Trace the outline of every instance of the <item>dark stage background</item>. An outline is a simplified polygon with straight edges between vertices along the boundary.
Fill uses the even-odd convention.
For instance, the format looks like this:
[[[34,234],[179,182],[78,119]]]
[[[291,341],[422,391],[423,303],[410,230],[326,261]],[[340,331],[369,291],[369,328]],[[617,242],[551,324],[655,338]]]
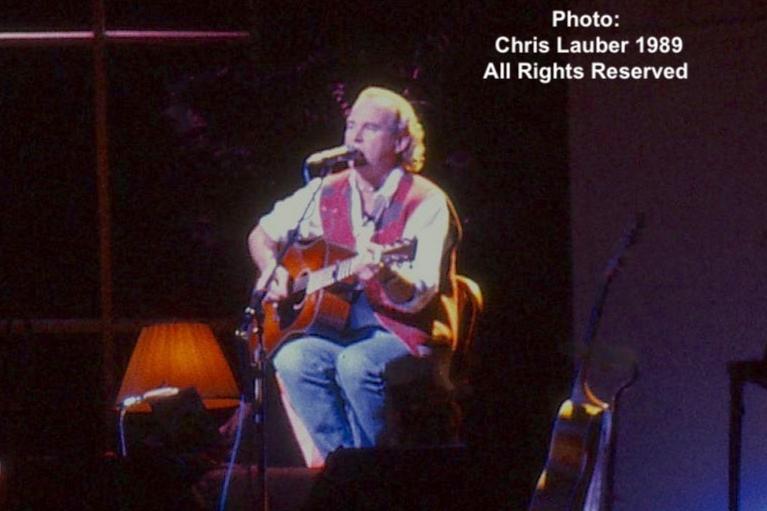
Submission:
[[[239,318],[254,275],[245,248],[245,236],[273,201],[300,185],[300,162],[311,152],[339,144],[344,108],[364,85],[379,84],[403,91],[415,102],[427,127],[427,176],[438,182],[453,199],[465,226],[458,269],[481,284],[487,303],[475,348],[479,358],[466,416],[466,439],[471,449],[486,458],[487,500],[500,508],[523,508],[545,459],[550,425],[559,402],[566,396],[573,370],[562,346],[571,339],[571,275],[567,84],[481,80],[486,63],[497,58],[492,45],[498,34],[545,37],[550,30],[550,3],[503,2],[459,5],[434,2],[306,5],[302,2],[218,3],[214,10],[205,2],[106,2],[108,25],[113,28],[217,29],[253,31],[248,44],[158,47],[116,46],[108,50],[109,95],[108,100],[115,308],[116,318]],[[114,431],[103,423],[119,382],[102,382],[100,336],[35,334],[18,326],[35,319],[98,318],[100,314],[92,62],[88,48],[4,48],[0,49],[0,107],[2,111],[0,215],[0,455],[16,461],[50,459],[80,470],[86,462],[69,462],[115,449]],[[20,2],[9,10],[9,30],[90,29],[89,5],[61,1],[55,9],[42,2]],[[136,337],[119,333],[115,363],[120,378]],[[274,464],[298,463],[278,431],[272,435]],[[226,331],[219,336],[225,345],[235,342]]]

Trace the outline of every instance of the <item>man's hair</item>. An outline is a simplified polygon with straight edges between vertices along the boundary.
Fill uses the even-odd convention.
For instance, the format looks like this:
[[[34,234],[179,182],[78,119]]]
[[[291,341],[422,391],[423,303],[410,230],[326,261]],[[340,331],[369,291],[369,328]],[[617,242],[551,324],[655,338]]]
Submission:
[[[402,96],[390,90],[379,87],[368,87],[359,94],[357,101],[365,99],[382,102],[387,106],[391,106],[397,116],[397,124],[396,128],[399,134],[410,136],[410,144],[401,155],[403,168],[407,171],[414,173],[420,172],[423,167],[425,159],[424,129],[411,104]]]

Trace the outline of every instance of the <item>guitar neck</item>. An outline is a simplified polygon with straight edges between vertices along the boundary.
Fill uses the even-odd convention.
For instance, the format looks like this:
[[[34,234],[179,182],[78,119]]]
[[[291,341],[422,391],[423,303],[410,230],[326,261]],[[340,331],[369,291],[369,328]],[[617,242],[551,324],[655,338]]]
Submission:
[[[299,293],[310,294],[342,281],[356,274],[363,266],[362,261],[363,255],[356,254],[347,257],[334,260],[328,265],[314,270],[302,272],[296,276],[293,285],[293,293]],[[404,240],[385,245],[377,260],[382,264],[388,265],[397,262],[412,261],[415,253],[416,244],[415,240]],[[326,252],[325,260],[332,259],[332,255]]]
[[[351,276],[356,272],[355,262],[360,256],[353,256],[337,261],[330,265],[303,274],[294,284],[293,292],[303,292],[310,294],[335,284]]]
[[[590,357],[589,349],[597,331],[607,297],[610,280],[608,277],[599,288],[596,299],[591,311],[590,317],[583,336],[581,346],[586,350],[583,355],[584,358],[579,365],[577,375],[574,384],[572,396],[575,401],[580,402],[588,402],[606,408],[607,404],[606,402],[596,397],[590,389],[587,382],[588,378]]]
[[[593,393],[588,384],[588,377],[590,361],[592,354],[592,342],[595,338],[607,298],[610,285],[616,272],[620,265],[622,257],[626,251],[634,242],[638,231],[643,225],[643,216],[639,213],[625,231],[614,254],[610,259],[605,270],[603,281],[598,289],[596,297],[582,338],[581,345],[584,350],[583,358],[580,364],[574,386],[573,397],[581,402],[588,402],[606,409],[610,403],[599,398]]]

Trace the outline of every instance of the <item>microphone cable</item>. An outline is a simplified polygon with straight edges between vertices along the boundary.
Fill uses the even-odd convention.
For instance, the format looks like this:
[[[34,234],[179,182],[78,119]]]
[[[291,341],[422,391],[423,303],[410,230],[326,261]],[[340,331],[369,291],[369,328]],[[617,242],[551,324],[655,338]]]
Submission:
[[[218,510],[221,511],[225,511],[234,465],[236,461],[241,442],[244,418],[245,414],[245,402],[244,397],[241,397],[240,404],[237,411],[238,417],[235,438],[230,455],[230,458],[227,467],[222,490],[220,496]]]

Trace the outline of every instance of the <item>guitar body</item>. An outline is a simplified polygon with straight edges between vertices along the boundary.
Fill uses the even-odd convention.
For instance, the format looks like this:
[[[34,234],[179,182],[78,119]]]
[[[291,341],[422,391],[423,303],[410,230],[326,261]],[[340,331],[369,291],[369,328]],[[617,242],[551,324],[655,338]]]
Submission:
[[[572,400],[568,400],[561,405],[553,430],[548,459],[537,484],[528,511],[582,511],[586,503],[586,498],[597,464],[598,448],[608,411],[601,407],[586,403],[577,403]]]
[[[264,309],[265,316],[263,329],[264,347],[267,353],[272,353],[284,340],[304,334],[312,327],[339,331],[344,328],[348,316],[350,305],[348,301],[332,292],[332,288],[319,290],[309,294],[298,292],[277,304],[265,304]],[[282,264],[287,270],[293,283],[300,282],[302,275],[309,271],[317,270],[330,265],[353,254],[344,248],[329,244],[320,239],[303,244],[298,244],[288,250]],[[251,344],[255,343],[255,338],[251,337]]]

